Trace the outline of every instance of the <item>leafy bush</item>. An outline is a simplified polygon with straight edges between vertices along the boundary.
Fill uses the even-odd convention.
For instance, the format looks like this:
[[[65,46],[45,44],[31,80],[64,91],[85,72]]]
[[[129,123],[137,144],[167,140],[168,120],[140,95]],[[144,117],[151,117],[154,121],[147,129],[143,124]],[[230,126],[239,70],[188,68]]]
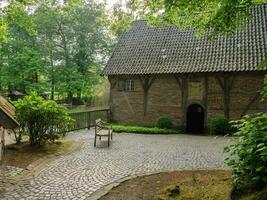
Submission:
[[[267,113],[264,114],[260,114],[253,117],[247,116],[240,120],[236,122],[236,127],[238,128],[238,132],[234,135],[240,136],[239,137],[238,141],[234,144],[224,149],[230,154],[228,158],[226,158],[226,163],[233,169],[234,175],[234,180],[236,188],[243,188],[262,187],[267,185]]]
[[[216,117],[211,120],[211,124],[210,126],[211,132],[212,134],[221,135],[229,134],[231,130],[231,126],[228,119],[227,119],[223,117]]]
[[[173,134],[178,133],[178,131],[173,129],[163,129],[155,127],[148,127],[138,126],[120,125],[112,125],[112,127],[113,131],[119,133],[123,132],[134,133],[138,133],[155,134]]]
[[[172,126],[173,125],[171,119],[167,117],[161,117],[157,120],[156,127],[164,129],[170,129]]]
[[[16,110],[16,116],[20,124],[22,129],[26,131],[29,136],[29,140],[31,145],[37,144],[39,145],[44,142],[49,141],[53,141],[64,135],[69,126],[71,126],[74,120],[69,116],[68,111],[65,107],[59,105],[54,101],[50,100],[46,100],[39,96],[35,93],[32,94],[21,99],[15,102]]]

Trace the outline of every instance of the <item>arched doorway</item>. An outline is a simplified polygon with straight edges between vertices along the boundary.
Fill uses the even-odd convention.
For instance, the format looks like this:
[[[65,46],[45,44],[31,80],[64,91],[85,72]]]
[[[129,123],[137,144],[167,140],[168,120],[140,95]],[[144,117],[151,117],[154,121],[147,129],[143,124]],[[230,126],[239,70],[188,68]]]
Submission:
[[[201,105],[197,104],[191,104],[187,109],[187,122],[186,120],[187,128],[187,132],[198,133],[203,133],[204,131],[204,109]]]

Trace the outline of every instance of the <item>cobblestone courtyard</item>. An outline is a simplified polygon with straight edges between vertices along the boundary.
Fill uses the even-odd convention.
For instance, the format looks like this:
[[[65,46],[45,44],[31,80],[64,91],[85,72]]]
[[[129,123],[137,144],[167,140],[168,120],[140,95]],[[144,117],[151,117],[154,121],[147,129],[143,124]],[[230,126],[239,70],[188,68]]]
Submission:
[[[230,143],[230,139],[221,137],[198,136],[186,135],[154,135],[132,134],[115,134],[114,139],[109,149],[107,148],[105,139],[98,143],[98,148],[93,148],[93,135],[91,131],[80,131],[79,133],[68,135],[65,139],[74,140],[82,140],[82,144],[80,149],[64,156],[60,156],[55,160],[49,163],[42,171],[32,178],[19,183],[9,188],[0,199],[89,199],[93,193],[102,187],[115,181],[128,176],[139,175],[164,171],[184,169],[213,169],[224,168],[223,159],[223,147]]]

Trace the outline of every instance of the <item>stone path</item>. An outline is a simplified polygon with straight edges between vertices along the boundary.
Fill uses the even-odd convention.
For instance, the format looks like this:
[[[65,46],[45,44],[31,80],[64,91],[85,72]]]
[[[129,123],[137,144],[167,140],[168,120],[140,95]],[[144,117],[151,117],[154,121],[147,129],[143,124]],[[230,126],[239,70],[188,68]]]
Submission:
[[[1,199],[89,199],[94,192],[106,185],[128,176],[139,175],[164,171],[184,169],[213,169],[224,168],[223,159],[223,147],[230,143],[230,138],[183,135],[154,135],[132,134],[114,134],[114,140],[108,149],[106,141],[98,142],[98,148],[93,148],[93,133],[85,130],[75,134],[70,134],[65,138],[75,140],[83,140],[81,149],[64,156],[61,156],[56,160],[52,162],[36,176],[17,185],[9,189]]]

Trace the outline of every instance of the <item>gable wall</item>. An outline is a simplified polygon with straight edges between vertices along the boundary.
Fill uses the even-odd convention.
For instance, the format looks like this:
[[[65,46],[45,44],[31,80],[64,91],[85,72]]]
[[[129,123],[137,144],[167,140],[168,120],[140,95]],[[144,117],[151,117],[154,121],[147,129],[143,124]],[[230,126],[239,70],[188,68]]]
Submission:
[[[124,76],[119,76],[109,77],[110,81],[114,84],[117,80],[125,78],[130,78],[135,81],[135,91],[130,92],[118,91],[116,85],[111,90],[111,97],[110,102],[112,114],[112,119],[117,122],[126,124],[145,125],[154,126],[159,116],[170,116],[176,126],[180,126],[182,121],[183,114],[181,92],[178,84],[173,75],[158,75],[149,90],[148,97],[147,113],[144,117],[144,102],[143,89],[139,76],[133,76],[128,77]],[[224,116],[224,101],[222,90],[216,76],[221,75],[212,73],[210,74],[199,74],[195,74],[187,75],[188,79],[188,92],[187,105],[194,103],[198,103],[202,105],[207,112],[206,119],[207,124],[214,116]],[[230,119],[238,119],[242,113],[261,86],[263,78],[263,73],[257,72],[247,72],[234,74],[233,86],[230,93]],[[267,101],[261,102],[258,101],[253,103],[247,113],[253,113],[267,111]],[[207,81],[207,87],[205,87],[205,76]]]

